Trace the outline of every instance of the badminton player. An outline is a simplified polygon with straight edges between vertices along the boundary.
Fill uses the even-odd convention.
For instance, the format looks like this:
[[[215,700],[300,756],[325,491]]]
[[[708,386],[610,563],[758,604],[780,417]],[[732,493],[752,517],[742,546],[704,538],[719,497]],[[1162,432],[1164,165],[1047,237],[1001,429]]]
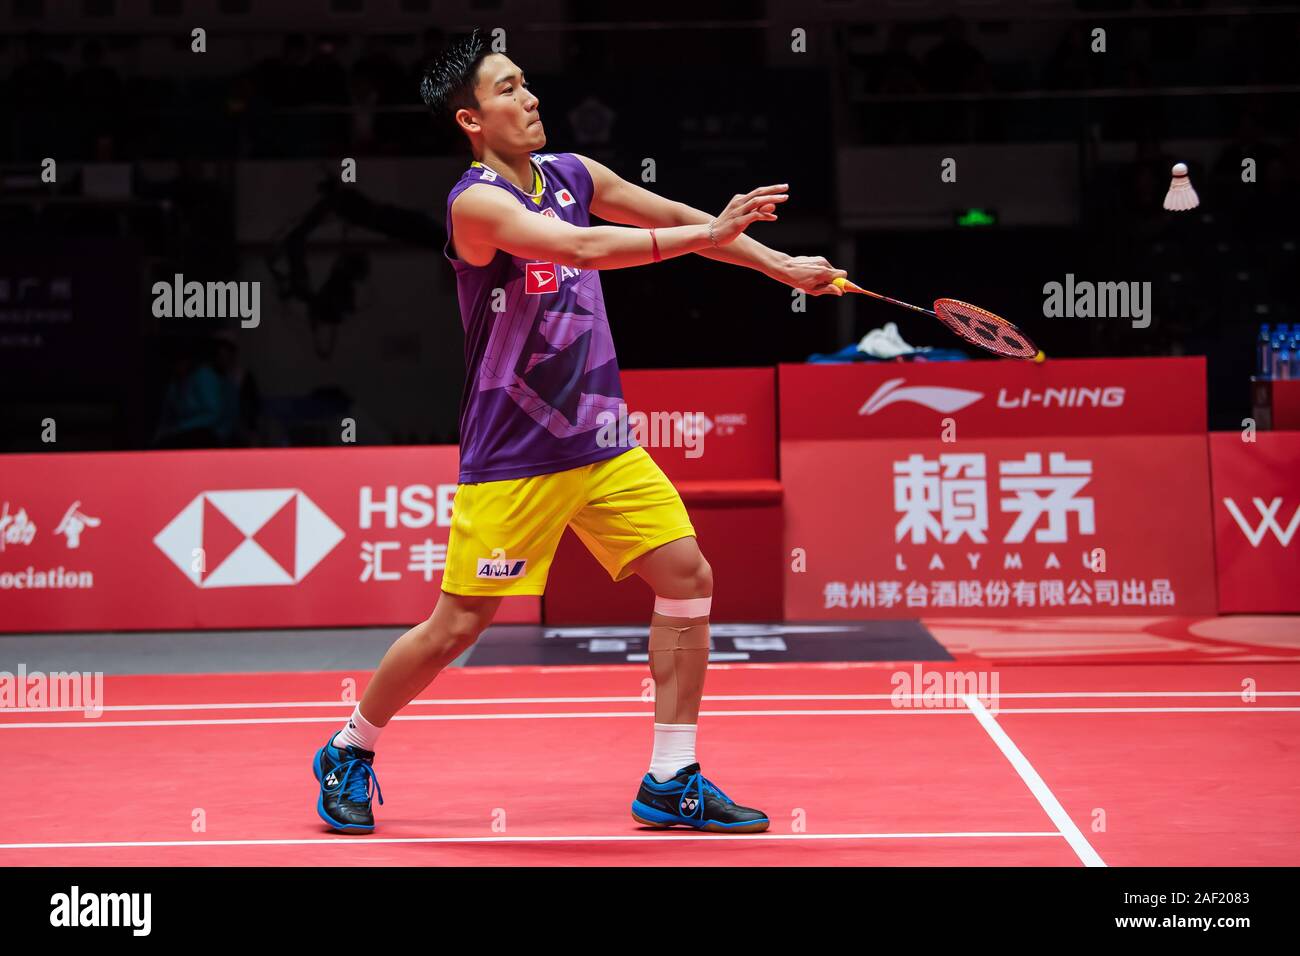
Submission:
[[[451,45],[425,70],[420,95],[433,112],[451,120],[467,138],[474,159],[448,194],[446,255],[455,271],[465,339],[466,379],[460,410],[460,468],[441,594],[430,617],[401,636],[387,652],[352,716],[315,755],[319,816],[336,831],[373,831],[372,795],[384,802],[372,764],[382,728],[487,628],[504,595],[541,595],[563,530],[570,526],[615,581],[638,574],[655,593],[649,632],[649,665],[656,687],[652,757],[631,808],[635,820],[653,827],[684,825],[707,831],[761,832],[770,826],[765,812],[739,805],[703,775],[696,754],[696,729],[708,659],[712,577],[679,494],[643,447],[602,441],[622,401],[619,373],[600,284],[600,270],[643,266],[690,253],[757,270],[812,295],[843,294],[831,281],[846,274],[819,257],[790,257],[743,235],[751,223],[777,220],[776,207],[787,199],[786,185],[769,185],[736,196],[714,216],[625,182],[603,165],[576,154],[541,152],[547,142],[538,102],[519,67],[503,54],[489,52],[476,33]],[[592,216],[625,226],[591,225]]]

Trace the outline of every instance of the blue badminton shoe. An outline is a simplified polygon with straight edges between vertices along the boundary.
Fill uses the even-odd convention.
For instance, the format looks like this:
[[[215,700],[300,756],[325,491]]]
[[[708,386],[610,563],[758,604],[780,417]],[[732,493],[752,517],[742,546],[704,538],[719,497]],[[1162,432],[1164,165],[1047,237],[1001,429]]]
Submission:
[[[334,829],[345,832],[372,832],[375,825],[371,807],[372,791],[382,805],[383,799],[373,767],[375,753],[352,745],[342,749],[335,747],[332,735],[328,743],[316,753],[313,762],[314,774],[320,785],[317,811],[321,819]]]
[[[694,763],[683,768],[670,780],[660,784],[649,772],[643,777],[639,791],[632,805],[632,817],[644,825],[659,828],[681,825],[712,832],[755,833],[769,829],[769,819],[763,812],[738,805],[700,773],[700,764]]]

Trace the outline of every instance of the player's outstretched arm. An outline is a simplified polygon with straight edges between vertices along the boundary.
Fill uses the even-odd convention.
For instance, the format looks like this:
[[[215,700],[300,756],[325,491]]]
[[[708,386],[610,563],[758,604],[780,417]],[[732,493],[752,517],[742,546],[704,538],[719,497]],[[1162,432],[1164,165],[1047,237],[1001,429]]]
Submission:
[[[563,221],[530,213],[504,192],[491,187],[469,187],[452,204],[453,232],[459,253],[470,262],[488,261],[498,248],[520,258],[547,260],[579,268],[614,269],[647,264],[659,260],[731,243],[754,221],[776,219],[775,206],[787,198],[777,186],[763,187],[733,198],[721,214],[704,223],[656,229],[653,241],[649,230],[613,226],[577,227]]]
[[[586,167],[593,180],[592,213],[604,220],[648,228],[708,223],[712,218],[709,214],[686,204],[669,199],[621,178],[606,166],[585,156],[574,154]],[[847,276],[845,271],[836,269],[823,257],[795,257],[771,248],[745,234],[723,247],[708,247],[697,251],[700,256],[753,269],[784,283],[816,295],[826,294],[843,295],[843,291],[831,284],[833,278]]]

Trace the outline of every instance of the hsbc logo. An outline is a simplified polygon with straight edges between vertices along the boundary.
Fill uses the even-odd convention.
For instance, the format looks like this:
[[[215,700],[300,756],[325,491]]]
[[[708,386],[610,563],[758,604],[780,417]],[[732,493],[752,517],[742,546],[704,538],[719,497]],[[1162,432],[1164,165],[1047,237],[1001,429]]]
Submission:
[[[559,291],[561,281],[581,275],[580,269],[547,262],[527,262],[525,266],[525,294],[553,294]]]
[[[871,415],[892,404],[899,402],[911,402],[944,413],[956,412],[984,398],[983,393],[962,389],[938,386],[921,386],[901,387],[906,379],[898,378],[885,381],[864,403],[859,410],[858,415]]]
[[[1261,517],[1257,525],[1251,525],[1232,498],[1224,498],[1222,502],[1241,531],[1253,548],[1259,547],[1266,533],[1271,532],[1282,547],[1287,548],[1300,525],[1300,505],[1298,505],[1285,529],[1277,522],[1277,513],[1283,503],[1282,497],[1275,497],[1266,506],[1264,500],[1257,497],[1250,500]]]
[[[687,415],[673,421],[673,427],[679,442],[696,443],[714,429],[714,422],[705,414],[701,412],[693,416]]]
[[[201,492],[153,538],[155,544],[198,588],[291,585],[301,581],[346,535],[306,494],[297,489],[255,489]]]

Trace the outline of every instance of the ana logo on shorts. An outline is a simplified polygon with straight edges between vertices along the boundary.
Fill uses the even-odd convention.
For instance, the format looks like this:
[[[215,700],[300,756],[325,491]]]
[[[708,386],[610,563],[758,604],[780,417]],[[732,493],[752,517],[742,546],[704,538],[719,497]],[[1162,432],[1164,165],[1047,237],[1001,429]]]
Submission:
[[[520,577],[524,574],[526,567],[526,559],[514,559],[506,557],[502,548],[493,549],[491,558],[478,558],[476,577],[490,579],[511,579]]]

